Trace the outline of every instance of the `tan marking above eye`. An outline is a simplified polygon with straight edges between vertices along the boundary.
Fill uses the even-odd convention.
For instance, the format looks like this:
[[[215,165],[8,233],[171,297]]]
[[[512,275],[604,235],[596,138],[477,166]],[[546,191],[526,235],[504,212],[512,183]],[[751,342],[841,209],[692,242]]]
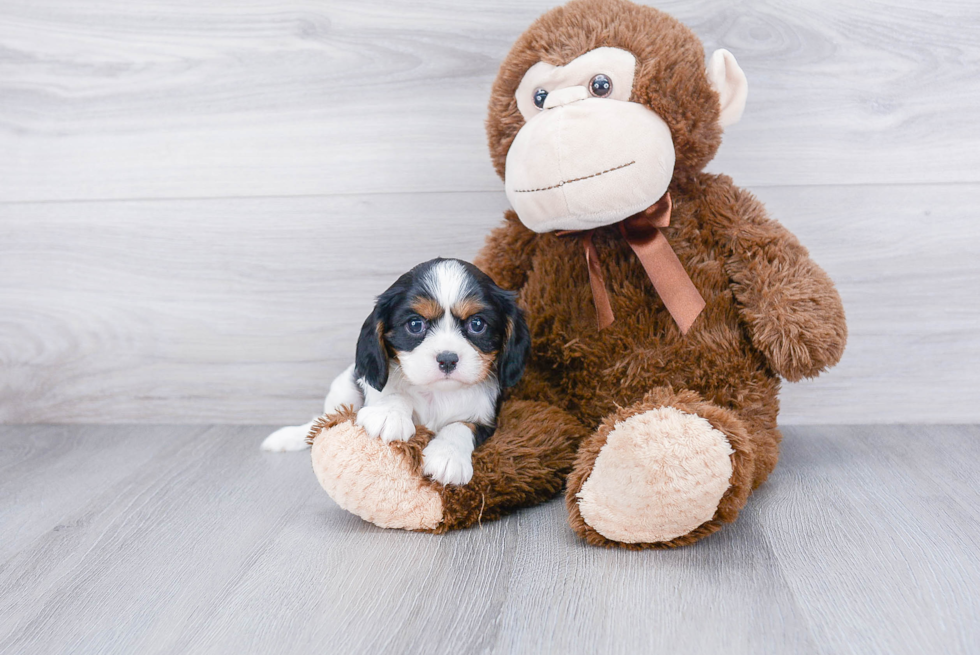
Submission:
[[[485,310],[486,306],[481,302],[474,298],[467,298],[455,303],[452,307],[452,311],[453,315],[462,320],[466,319],[481,311]]]
[[[439,319],[444,313],[444,308],[435,300],[431,298],[421,297],[416,297],[411,304],[411,308],[420,316],[430,322]]]

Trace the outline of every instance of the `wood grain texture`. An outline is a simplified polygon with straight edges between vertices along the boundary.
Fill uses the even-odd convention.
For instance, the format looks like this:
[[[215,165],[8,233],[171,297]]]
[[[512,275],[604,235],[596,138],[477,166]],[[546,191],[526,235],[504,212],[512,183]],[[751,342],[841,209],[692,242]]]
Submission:
[[[553,502],[476,529],[439,536],[380,530],[339,509],[317,486],[306,452],[280,456],[257,451],[265,427],[0,426],[0,462],[33,462],[30,474],[0,481],[0,534],[10,535],[11,517],[37,515],[20,540],[0,554],[0,653],[256,652],[435,653],[829,653],[972,653],[980,639],[980,557],[980,481],[980,429],[974,426],[802,427],[787,429],[782,464],[753,498],[737,523],[692,547],[671,551],[626,552],[585,547],[569,530],[561,502]],[[69,485],[87,482],[91,492],[79,496],[62,493],[65,460],[59,450],[87,453]]]
[[[99,0],[80,5],[62,0],[7,0],[0,13],[0,201],[106,199],[494,190],[501,188],[489,164],[482,127],[490,85],[503,55],[527,25],[554,2],[505,0],[478,3],[448,2],[222,0],[208,3]],[[980,15],[972,1],[853,3],[842,0],[786,4],[675,0],[657,4],[690,25],[710,48],[727,47],[737,55],[750,80],[749,104],[743,122],[732,128],[713,168],[735,175],[744,185],[979,182],[980,64]]]
[[[0,396],[0,422],[301,422],[318,413],[329,381],[350,363],[359,326],[370,311],[373,297],[411,265],[437,255],[471,258],[507,203],[501,194],[394,194],[306,198],[0,205]],[[772,213],[796,233],[839,284],[848,315],[851,339],[840,366],[814,381],[783,387],[783,423],[966,422],[980,419],[980,381],[973,366],[980,355],[980,299],[974,287],[980,276],[980,228],[973,209],[980,185],[953,186],[764,188],[757,191]]]
[[[482,127],[489,88],[500,61],[518,34],[551,3],[508,0],[478,3],[385,0],[161,2],[6,0],[0,14],[0,422],[295,423],[316,414],[331,376],[346,366],[358,328],[375,295],[409,266],[436,255],[471,258],[507,204],[486,152]],[[693,27],[708,48],[727,47],[736,53],[751,82],[744,121],[731,128],[712,168],[757,191],[775,216],[798,234],[840,285],[848,314],[851,339],[842,365],[816,381],[784,387],[782,420],[786,423],[967,422],[980,421],[980,377],[974,372],[980,351],[980,228],[975,218],[980,199],[980,12],[967,1],[862,3],[824,2],[734,4],[702,0],[659,5]]]

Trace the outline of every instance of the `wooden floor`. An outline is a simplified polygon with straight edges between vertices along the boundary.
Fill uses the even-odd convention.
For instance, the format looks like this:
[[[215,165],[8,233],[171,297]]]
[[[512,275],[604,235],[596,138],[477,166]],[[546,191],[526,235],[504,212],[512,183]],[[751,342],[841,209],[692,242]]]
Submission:
[[[256,448],[267,427],[117,426],[0,426],[0,653],[302,653],[544,653],[977,653],[980,642],[980,426],[787,428],[782,464],[734,525],[693,547],[667,552],[629,552],[586,547],[571,534],[558,501],[467,531],[441,536],[380,530],[339,509],[317,486],[306,453],[272,455]]]

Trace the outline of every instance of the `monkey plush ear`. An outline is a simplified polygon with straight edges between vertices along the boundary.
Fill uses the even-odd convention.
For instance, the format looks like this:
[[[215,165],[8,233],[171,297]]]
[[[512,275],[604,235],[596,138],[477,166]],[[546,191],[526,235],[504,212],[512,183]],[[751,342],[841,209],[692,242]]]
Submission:
[[[720,100],[720,123],[723,128],[738,122],[742,115],[746,102],[748,85],[746,77],[731,53],[724,49],[718,49],[711,55],[707,68],[707,75],[712,88],[718,93]]]

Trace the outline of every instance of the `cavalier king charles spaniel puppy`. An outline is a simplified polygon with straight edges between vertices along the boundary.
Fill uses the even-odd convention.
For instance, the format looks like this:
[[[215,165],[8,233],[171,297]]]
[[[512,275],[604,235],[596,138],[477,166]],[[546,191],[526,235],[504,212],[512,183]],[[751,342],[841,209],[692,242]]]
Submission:
[[[423,472],[440,483],[463,485],[473,476],[472,451],[493,434],[503,390],[517,384],[523,374],[531,340],[522,311],[517,307],[514,293],[502,289],[474,265],[460,260],[437,258],[414,267],[378,297],[373,311],[364,322],[356,347],[355,363],[334,379],[324,404],[327,414],[347,405],[357,410],[357,423],[370,435],[386,442],[409,440],[421,424],[436,434],[423,451]],[[265,439],[261,448],[273,451],[304,449],[311,424],[281,428]]]

